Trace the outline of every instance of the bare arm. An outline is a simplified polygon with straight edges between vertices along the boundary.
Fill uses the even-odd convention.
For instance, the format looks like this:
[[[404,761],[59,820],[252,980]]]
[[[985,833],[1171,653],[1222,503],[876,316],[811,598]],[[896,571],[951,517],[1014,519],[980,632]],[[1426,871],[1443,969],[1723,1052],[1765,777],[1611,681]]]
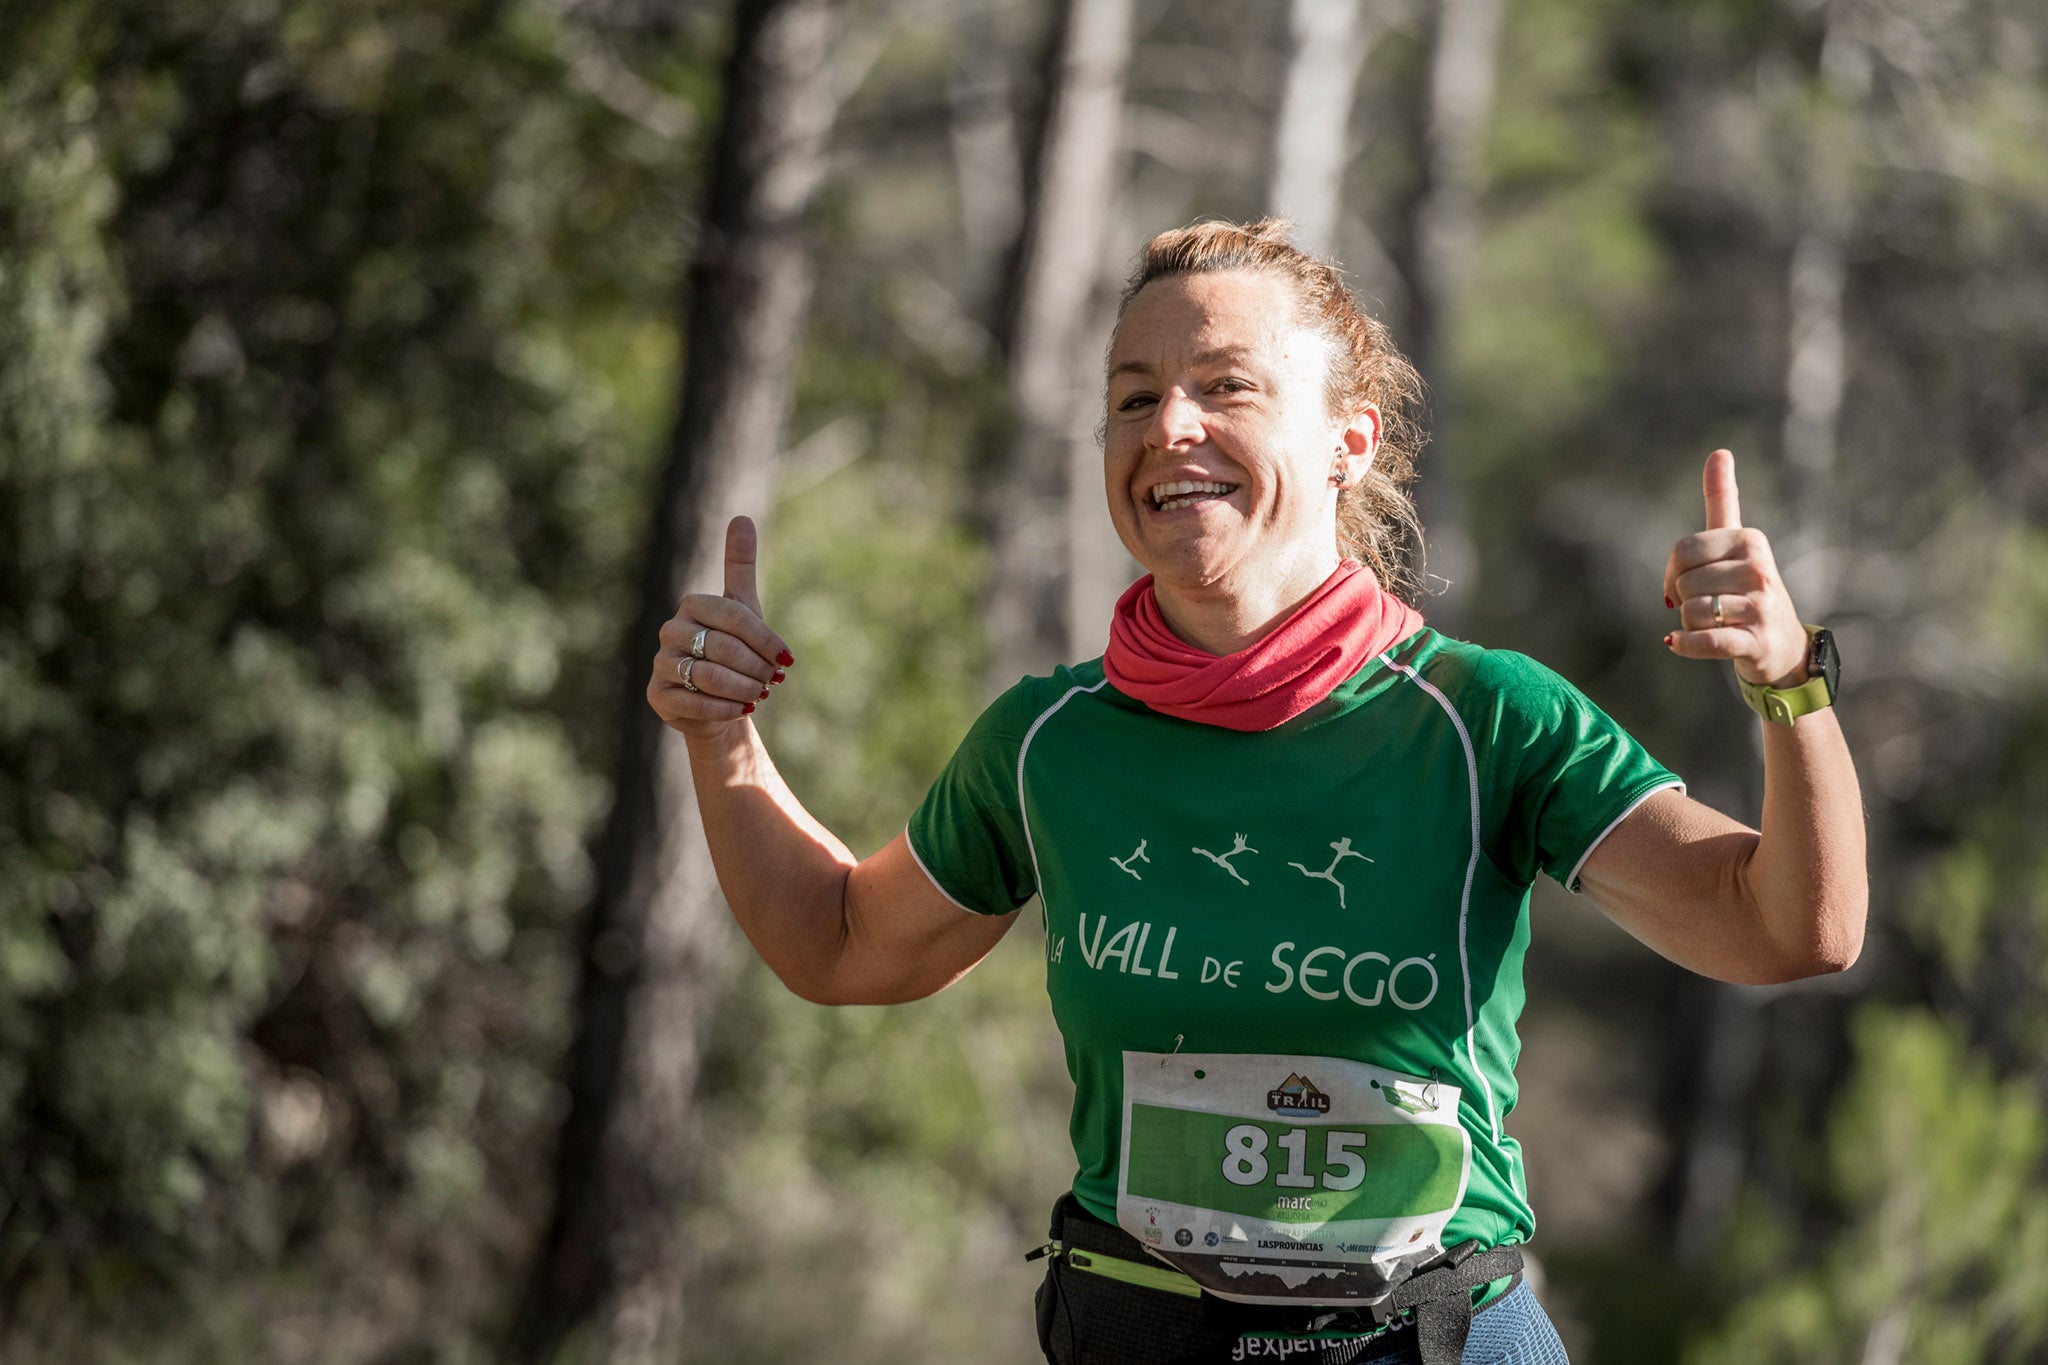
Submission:
[[[739,924],[764,960],[796,994],[822,1004],[889,1003],[927,996],[960,977],[990,951],[1018,917],[976,915],[949,901],[919,866],[902,834],[871,858],[856,860],[843,842],[812,817],[783,782],[749,716],[754,706],[793,660],[784,643],[763,623],[754,584],[756,537],[751,521],[737,517],[728,531],[725,596],[689,596],[663,630],[648,689],[649,704],[686,739],[698,801],[719,882]],[[703,658],[692,663],[691,642],[700,628],[706,629]]]
[[[1726,981],[1761,984],[1843,970],[1857,959],[1863,939],[1868,897],[1863,815],[1857,777],[1833,708],[1800,717],[1792,728],[1762,722],[1766,782],[1761,833],[1673,791],[1654,795],[1602,841],[1581,870],[1581,884],[1596,904],[1636,937],[1682,966]],[[1761,532],[1741,527],[1731,455],[1715,451],[1705,473],[1708,529],[1679,542],[1666,571],[1666,597],[1680,604],[1682,629],[1667,638],[1672,649],[1688,657],[1731,660],[1743,677],[1783,687],[1805,680],[1806,636]]]
[[[1831,709],[1802,717],[1792,729],[1765,724],[1766,781],[1761,833],[1674,790],[1654,794],[1603,840],[1581,870],[1581,885],[1596,905],[1639,940],[1683,967],[1720,980],[1749,984],[1777,983],[1842,970],[1855,962],[1862,944],[1867,900],[1862,813],[1855,773]]]

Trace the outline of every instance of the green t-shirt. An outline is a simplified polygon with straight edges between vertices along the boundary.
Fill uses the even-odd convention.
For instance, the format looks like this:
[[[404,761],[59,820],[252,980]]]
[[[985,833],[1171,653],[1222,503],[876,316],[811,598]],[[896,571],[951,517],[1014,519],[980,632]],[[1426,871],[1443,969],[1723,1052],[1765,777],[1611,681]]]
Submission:
[[[1518,1145],[1502,1125],[1515,1104],[1530,886],[1541,871],[1573,888],[1584,857],[1637,803],[1679,780],[1567,681],[1524,655],[1484,649],[1423,629],[1372,661],[1311,710],[1268,732],[1243,733],[1160,715],[1107,684],[1100,659],[1015,685],[981,716],[908,824],[911,849],[939,889],[967,910],[1000,915],[1040,895],[1045,919],[1047,986],[1077,1092],[1070,1128],[1079,1168],[1073,1192],[1092,1213],[1117,1222],[1125,1137],[1125,1069],[1174,1055],[1252,1054],[1350,1060],[1357,1094],[1405,1094],[1389,1075],[1456,1086],[1455,1122],[1470,1138],[1469,1176],[1443,1200],[1442,1244],[1525,1241],[1534,1229]],[[1281,1166],[1284,1125],[1254,1133],[1232,1129],[1237,1180]],[[1275,1086],[1267,1119],[1314,1112],[1297,1092],[1330,1085],[1307,1071],[1244,1084]],[[1345,1150],[1333,1144],[1325,1184],[1344,1189]],[[1367,1164],[1388,1147],[1357,1136]],[[1138,1107],[1132,1124],[1177,1111]]]

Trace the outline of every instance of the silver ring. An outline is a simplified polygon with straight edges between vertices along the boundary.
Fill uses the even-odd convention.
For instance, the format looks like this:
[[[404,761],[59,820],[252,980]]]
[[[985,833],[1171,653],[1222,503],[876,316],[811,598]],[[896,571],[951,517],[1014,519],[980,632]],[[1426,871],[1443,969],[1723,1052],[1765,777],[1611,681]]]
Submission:
[[[1711,599],[1712,609],[1712,616],[1715,626],[1720,627],[1726,625],[1723,614],[1720,594],[1714,594]]]
[[[706,657],[705,645],[709,627],[703,627],[696,632],[690,641],[689,652],[692,657],[700,660]]]
[[[690,658],[680,662],[679,666],[678,679],[684,689],[693,692],[701,691],[692,680],[692,675],[696,658]]]

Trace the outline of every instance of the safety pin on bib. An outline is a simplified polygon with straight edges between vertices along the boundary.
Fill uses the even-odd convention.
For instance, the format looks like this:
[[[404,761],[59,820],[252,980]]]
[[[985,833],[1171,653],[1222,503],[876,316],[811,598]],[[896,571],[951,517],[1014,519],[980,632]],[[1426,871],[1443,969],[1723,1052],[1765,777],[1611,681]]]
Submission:
[[[1173,1050],[1163,1058],[1159,1065],[1162,1069],[1167,1065],[1173,1055],[1177,1054],[1184,1040],[1184,1034],[1175,1034]]]

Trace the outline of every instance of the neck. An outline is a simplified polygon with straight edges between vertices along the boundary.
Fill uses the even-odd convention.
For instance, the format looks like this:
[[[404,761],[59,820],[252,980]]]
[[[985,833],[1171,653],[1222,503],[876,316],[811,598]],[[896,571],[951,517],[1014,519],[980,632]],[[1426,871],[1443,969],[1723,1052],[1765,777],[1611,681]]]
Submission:
[[[1254,645],[1287,620],[1336,570],[1340,561],[1333,551],[1325,562],[1308,566],[1286,580],[1257,590],[1245,590],[1229,584],[1170,585],[1155,576],[1154,590],[1161,612],[1173,633],[1189,644],[1218,656],[1230,655]]]

